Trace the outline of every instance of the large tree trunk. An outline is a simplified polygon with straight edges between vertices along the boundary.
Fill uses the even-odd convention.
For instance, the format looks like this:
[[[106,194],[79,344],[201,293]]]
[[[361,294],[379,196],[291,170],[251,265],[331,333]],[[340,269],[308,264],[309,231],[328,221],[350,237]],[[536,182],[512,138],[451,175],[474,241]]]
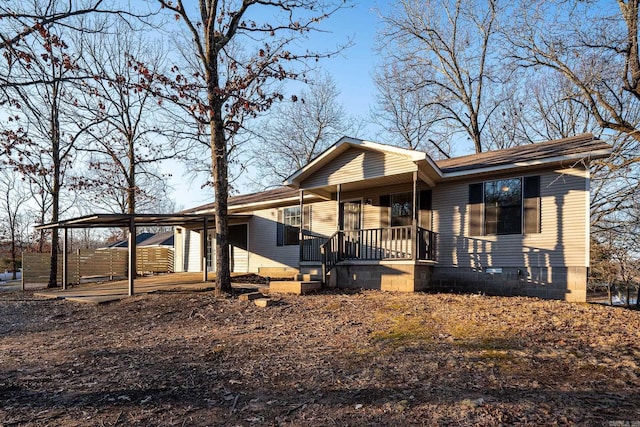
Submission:
[[[222,120],[220,119],[221,115],[221,106],[216,106],[210,125],[212,129],[211,140],[211,146],[214,186],[214,191],[216,204],[215,213],[215,229],[216,237],[215,241],[216,265],[216,295],[220,295],[231,291],[228,234],[228,171],[226,139]]]
[[[60,156],[60,124],[59,126],[58,94],[59,88],[57,83],[53,83],[52,88],[51,123],[51,131],[52,151],[51,156],[53,160],[53,172],[51,192],[52,198],[52,211],[51,222],[54,223],[58,222],[59,218],[60,188],[61,161]],[[57,227],[53,227],[51,234],[51,244],[50,271],[48,288],[57,287],[57,269],[58,253],[59,249],[58,244],[59,231]]]

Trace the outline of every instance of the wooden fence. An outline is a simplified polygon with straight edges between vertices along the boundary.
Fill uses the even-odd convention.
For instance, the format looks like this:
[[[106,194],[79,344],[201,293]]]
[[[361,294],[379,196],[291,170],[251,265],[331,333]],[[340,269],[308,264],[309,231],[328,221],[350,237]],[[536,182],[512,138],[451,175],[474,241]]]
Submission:
[[[68,283],[79,283],[83,279],[88,279],[100,277],[106,277],[110,279],[126,277],[128,265],[128,251],[117,249],[99,249],[97,250],[82,250],[67,255],[68,265]],[[174,271],[174,252],[172,248],[154,247],[143,247],[136,250],[136,268],[138,274],[151,273],[166,273]],[[50,255],[38,253],[23,253],[23,280],[25,284],[32,283],[47,283],[49,279],[50,263]],[[57,282],[62,283],[63,256],[59,253],[58,257]]]

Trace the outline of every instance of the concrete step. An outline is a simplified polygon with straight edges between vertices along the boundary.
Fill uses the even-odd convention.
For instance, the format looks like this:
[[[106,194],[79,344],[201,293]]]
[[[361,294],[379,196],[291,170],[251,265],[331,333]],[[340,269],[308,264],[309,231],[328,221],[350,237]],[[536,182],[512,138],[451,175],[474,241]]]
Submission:
[[[299,272],[298,268],[284,267],[258,267],[258,274],[263,277],[276,278],[284,279],[285,278],[294,278]]]
[[[254,304],[259,307],[268,307],[272,305],[274,301],[268,298],[260,298],[254,300]]]
[[[238,299],[241,301],[249,301],[259,299],[264,297],[264,295],[260,292],[251,292],[249,293],[244,293],[240,295],[239,295]]]
[[[269,285],[269,293],[282,293],[295,294],[300,295],[320,290],[323,284],[319,281],[271,281]]]
[[[316,274],[296,274],[294,278],[294,280],[299,281],[309,282],[310,281],[321,281],[321,276]]]

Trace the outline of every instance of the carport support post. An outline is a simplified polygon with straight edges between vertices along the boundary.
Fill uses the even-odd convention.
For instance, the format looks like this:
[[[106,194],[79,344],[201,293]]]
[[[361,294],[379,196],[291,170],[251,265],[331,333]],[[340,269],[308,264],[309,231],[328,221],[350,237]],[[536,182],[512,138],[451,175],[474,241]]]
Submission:
[[[136,231],[135,218],[132,214],[129,219],[129,238],[128,247],[129,251],[128,280],[128,296],[134,296],[134,285],[135,277],[137,272],[136,263]]]
[[[63,230],[63,249],[62,247],[63,254],[62,277],[62,290],[66,290],[67,285],[68,281],[68,258],[67,253],[68,249],[68,228],[65,227]]]
[[[207,253],[208,249],[208,220],[205,216],[203,219],[203,231],[201,239],[201,262],[203,273],[203,282],[207,282],[208,278]]]

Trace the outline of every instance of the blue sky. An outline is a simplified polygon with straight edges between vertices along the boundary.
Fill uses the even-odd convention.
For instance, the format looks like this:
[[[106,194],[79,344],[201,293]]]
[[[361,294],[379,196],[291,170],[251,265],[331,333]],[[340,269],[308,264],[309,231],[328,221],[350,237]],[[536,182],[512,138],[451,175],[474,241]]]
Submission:
[[[377,9],[384,10],[389,6],[387,1],[354,0],[352,8],[345,8],[320,25],[327,32],[313,34],[309,42],[309,48],[318,50],[331,49],[349,39],[353,40],[353,46],[337,56],[320,62],[321,69],[331,73],[341,93],[339,100],[349,114],[364,117],[368,117],[370,108],[374,104],[375,91],[372,79],[372,74],[378,61],[377,55],[374,50],[376,33],[380,26]],[[174,198],[179,207],[188,208],[210,202],[214,191],[210,188],[200,189],[200,182],[197,180],[192,183],[186,182],[184,177],[175,173],[171,182],[174,189]],[[375,132],[372,128],[364,131],[364,138],[375,140]],[[239,189],[242,194],[251,191],[241,186]]]

